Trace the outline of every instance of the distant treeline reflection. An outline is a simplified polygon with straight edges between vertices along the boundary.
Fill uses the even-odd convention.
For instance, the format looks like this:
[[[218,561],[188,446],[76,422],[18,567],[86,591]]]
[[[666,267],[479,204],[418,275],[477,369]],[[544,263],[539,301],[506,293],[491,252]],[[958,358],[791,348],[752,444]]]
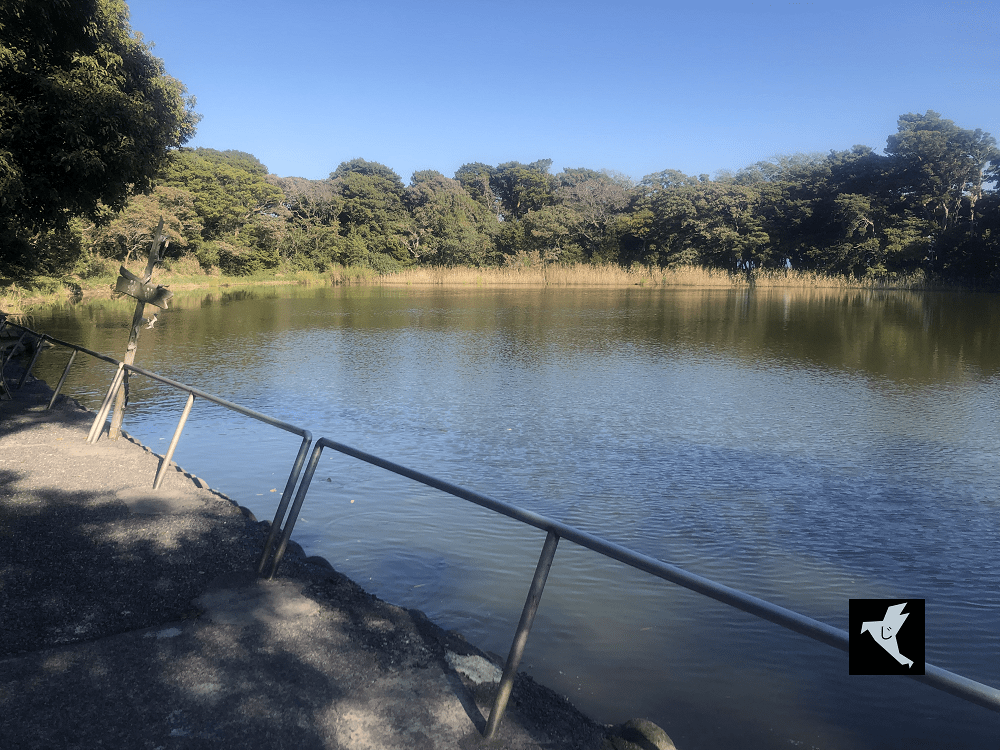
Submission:
[[[923,382],[1000,374],[1000,299],[991,294],[838,288],[720,288],[716,289],[652,288],[445,288],[434,286],[350,286],[328,287],[287,286],[217,291],[178,291],[154,332],[145,334],[140,350],[150,357],[160,344],[194,347],[227,338],[246,339],[249,356],[266,366],[271,348],[294,346],[318,325],[351,333],[351,339],[369,329],[404,331],[413,325],[454,334],[455,327],[493,340],[509,334],[511,340],[538,336],[546,346],[593,352],[605,345],[588,324],[588,317],[597,314],[612,318],[616,334],[657,355],[664,349],[699,349],[707,356],[745,357],[748,366],[767,366],[766,358],[802,361],[821,368],[860,370],[879,378]],[[38,312],[40,320],[58,315],[64,337],[98,348],[112,329],[119,329],[122,346],[132,305],[126,300],[95,300],[81,305],[60,304]],[[571,326],[553,324],[569,315],[578,324]],[[413,309],[400,304],[401,298],[414,300]],[[316,303],[321,304],[322,318],[317,318]],[[650,305],[659,309],[648,315]]]

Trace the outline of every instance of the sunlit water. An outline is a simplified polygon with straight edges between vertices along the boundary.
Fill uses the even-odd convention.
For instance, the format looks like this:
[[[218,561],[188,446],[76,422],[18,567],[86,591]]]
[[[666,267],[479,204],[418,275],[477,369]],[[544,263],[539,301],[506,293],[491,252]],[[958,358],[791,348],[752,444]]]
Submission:
[[[337,288],[184,296],[140,337],[138,364],[331,438],[548,516],[847,630],[849,598],[925,598],[928,662],[1000,687],[1000,406],[1000,302],[995,297],[830,291],[460,290]],[[849,677],[847,655],[563,542],[555,560],[522,667],[603,723],[647,716],[665,727],[682,750],[729,747],[808,748],[994,747],[1000,732],[999,716],[902,677]],[[505,655],[544,539],[542,533],[329,451],[322,460],[294,536],[383,599],[422,610],[486,649]],[[272,517],[299,439],[202,402],[194,410],[174,459],[263,518]],[[132,305],[111,302],[36,314],[36,328],[115,356],[123,352]],[[155,450],[164,451],[183,404],[182,395],[135,378],[125,428]],[[77,364],[65,389],[94,409],[110,380],[108,365]],[[66,355],[51,353],[35,369],[52,383],[58,378]]]

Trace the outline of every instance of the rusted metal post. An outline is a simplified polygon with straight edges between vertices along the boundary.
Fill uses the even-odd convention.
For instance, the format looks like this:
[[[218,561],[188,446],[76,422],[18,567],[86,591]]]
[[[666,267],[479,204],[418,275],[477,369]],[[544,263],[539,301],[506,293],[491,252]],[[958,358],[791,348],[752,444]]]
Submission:
[[[513,686],[516,675],[554,556],[559,539],[558,533],[549,530],[542,550],[508,657],[484,734],[485,739],[492,739],[503,717]]]
[[[137,301],[126,352],[123,361],[127,366],[134,363],[140,327],[144,321],[143,314],[146,302],[144,297],[140,296]],[[151,243],[145,272],[141,280],[143,285],[149,284],[154,267],[160,259],[160,246],[164,239],[163,230],[164,221],[162,215]],[[125,402],[125,388],[121,388],[117,394],[111,423],[108,434],[109,438],[113,440],[119,439],[124,414]]]

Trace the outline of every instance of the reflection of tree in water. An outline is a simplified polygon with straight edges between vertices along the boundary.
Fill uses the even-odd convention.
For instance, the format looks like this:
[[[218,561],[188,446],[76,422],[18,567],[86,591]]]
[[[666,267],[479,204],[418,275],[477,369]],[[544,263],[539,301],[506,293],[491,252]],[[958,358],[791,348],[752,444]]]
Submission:
[[[261,296],[259,290],[253,289],[241,289],[233,291],[223,292],[219,301],[224,304],[241,301],[248,301],[257,299]],[[271,297],[276,297],[276,294],[272,294]]]
[[[759,361],[763,354],[780,360],[810,363],[834,369],[860,370],[875,376],[918,381],[964,378],[969,367],[986,377],[1000,371],[1000,305],[986,295],[840,289],[758,289],[751,291],[704,291],[676,294],[676,300],[650,325],[655,326],[659,342],[686,345]]]

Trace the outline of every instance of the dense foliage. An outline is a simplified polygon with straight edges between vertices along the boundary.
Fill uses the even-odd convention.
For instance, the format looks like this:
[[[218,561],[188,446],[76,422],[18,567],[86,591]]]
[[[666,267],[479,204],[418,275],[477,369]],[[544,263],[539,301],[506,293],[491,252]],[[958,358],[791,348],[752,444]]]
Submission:
[[[161,172],[170,148],[182,145],[193,133],[197,119],[182,84],[164,73],[162,62],[150,54],[149,47],[129,28],[127,8],[123,0],[5,0],[0,5],[0,263],[9,268],[46,273],[75,260],[82,250],[84,239],[69,227],[74,216],[98,223],[125,207],[130,197],[148,192]]]
[[[231,274],[249,274],[283,266],[320,271],[334,264],[365,266],[383,272],[414,264],[487,266],[550,263],[611,263],[665,267],[696,265],[750,276],[767,269],[798,269],[871,280],[921,272],[930,277],[977,285],[1000,285],[1000,196],[996,188],[1000,154],[990,134],[965,129],[932,112],[902,115],[881,156],[867,145],[823,154],[781,156],[711,178],[667,170],[646,176],[637,184],[622,174],[579,168],[551,174],[551,161],[464,164],[451,179],[433,170],[414,173],[408,186],[387,166],[358,158],[341,164],[325,181],[275,177],[254,156],[236,151],[175,149],[150,192],[133,198],[108,224],[84,230],[79,249],[82,258],[127,259],[143,246],[161,214],[172,239],[170,254],[197,258],[204,268],[218,267]]]

